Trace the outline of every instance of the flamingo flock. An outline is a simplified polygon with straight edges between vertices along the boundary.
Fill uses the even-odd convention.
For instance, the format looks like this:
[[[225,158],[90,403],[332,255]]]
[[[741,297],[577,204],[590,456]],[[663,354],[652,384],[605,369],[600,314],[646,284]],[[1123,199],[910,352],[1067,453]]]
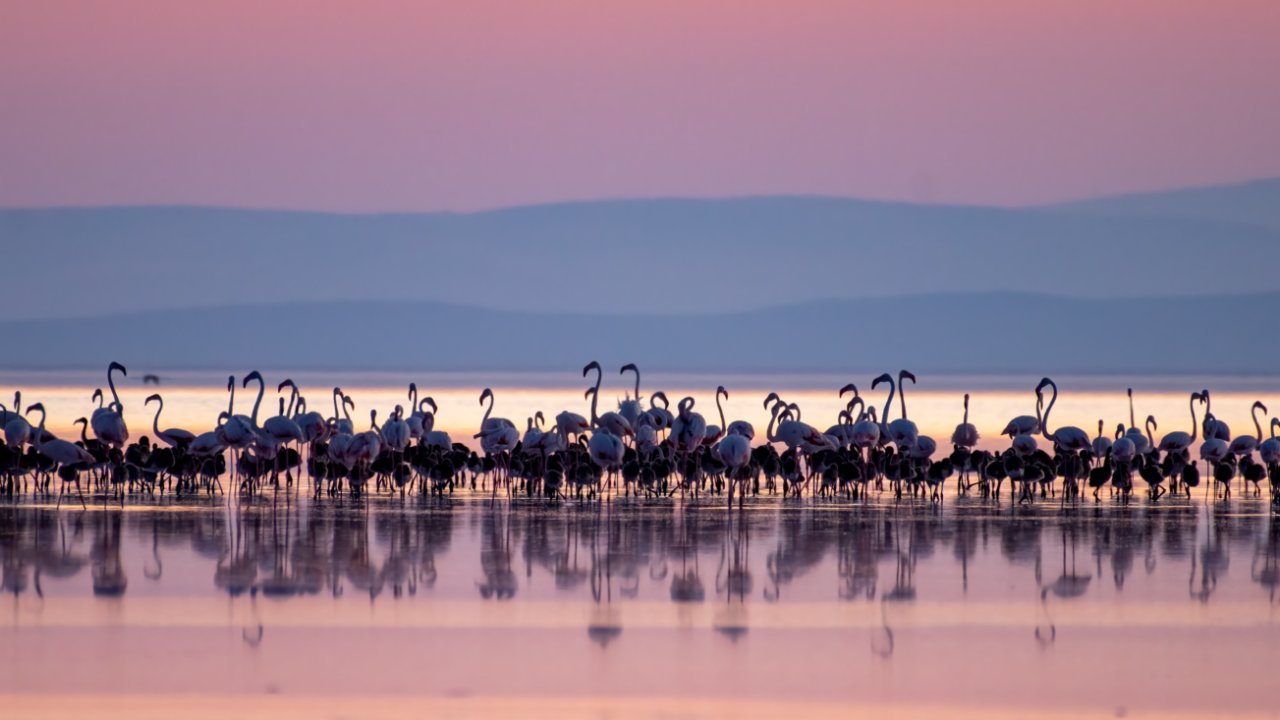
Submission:
[[[149,434],[132,439],[115,381],[129,373],[116,361],[107,368],[108,395],[97,389],[89,416],[78,418],[79,440],[58,438],[47,430],[44,404],[23,405],[22,392],[15,392],[13,408],[0,404],[0,491],[53,494],[56,478],[58,503],[72,487],[84,503],[84,486],[122,500],[131,494],[221,492],[248,493],[301,486],[304,476],[317,494],[415,493],[443,495],[465,488],[547,500],[681,496],[725,498],[730,505],[761,494],[864,500],[886,493],[893,498],[942,503],[948,483],[954,482],[957,495],[999,500],[1007,482],[1011,501],[1028,504],[1053,497],[1062,505],[1104,498],[1127,505],[1140,487],[1153,503],[1171,493],[1190,493],[1202,483],[1218,497],[1229,498],[1234,486],[1259,497],[1267,479],[1273,507],[1280,507],[1280,418],[1271,418],[1264,438],[1265,404],[1256,401],[1251,408],[1254,434],[1236,435],[1213,414],[1209,389],[1189,393],[1187,423],[1156,437],[1160,422],[1150,415],[1138,426],[1132,390],[1128,390],[1129,419],[1109,434],[1102,418],[1094,435],[1079,427],[1051,424],[1060,388],[1047,376],[1033,388],[1035,414],[1012,417],[1001,432],[1009,441],[1004,450],[978,449],[980,431],[969,419],[970,395],[964,395],[948,453],[910,419],[905,395],[917,377],[907,370],[875,376],[869,389],[886,388],[880,410],[850,382],[837,391],[844,407],[825,431],[803,419],[801,406],[771,391],[762,404],[770,419],[760,439],[752,423],[726,418],[721,400],[731,397],[725,386],[716,387],[713,423],[699,411],[693,396],[672,404],[661,389],[642,396],[640,369],[629,363],[618,371],[635,379],[615,410],[599,408],[606,371],[597,361],[584,366],[586,415],[565,408],[549,424],[541,411],[525,420],[523,433],[514,421],[494,414],[499,407],[494,391],[485,387],[477,400],[485,412],[470,448],[436,427],[437,402],[410,383],[405,405],[397,404],[382,416],[369,408],[367,425],[352,418],[356,403],[339,387],[332,388],[330,415],[311,408],[298,385],[290,378],[276,384],[276,414],[262,418],[267,382],[259,371],[227,379],[227,405],[207,433],[162,426],[165,401],[158,392],[146,397],[144,413],[154,404]],[[256,390],[249,415],[236,409],[236,391]]]

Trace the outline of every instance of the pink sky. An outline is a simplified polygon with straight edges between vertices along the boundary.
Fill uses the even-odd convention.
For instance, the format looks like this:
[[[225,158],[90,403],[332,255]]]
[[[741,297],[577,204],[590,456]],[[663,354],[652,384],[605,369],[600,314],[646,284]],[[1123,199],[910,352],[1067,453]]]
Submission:
[[[644,0],[326,2],[298,0],[204,2],[4,0],[0,22],[0,206],[179,203],[364,211],[463,209],[597,197],[814,193],[911,200],[1011,204],[1280,175],[1280,3],[1273,0],[874,0],[869,2]]]

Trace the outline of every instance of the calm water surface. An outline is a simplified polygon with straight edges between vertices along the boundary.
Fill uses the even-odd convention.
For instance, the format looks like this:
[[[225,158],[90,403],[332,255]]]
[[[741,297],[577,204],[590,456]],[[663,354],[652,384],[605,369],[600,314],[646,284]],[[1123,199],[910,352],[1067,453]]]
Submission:
[[[769,717],[781,714],[844,718],[855,711],[880,717],[1175,716],[1274,716],[1280,651],[1280,528],[1264,499],[1184,497],[1120,506],[1108,499],[1064,511],[1053,501],[1030,507],[950,496],[942,507],[881,498],[866,504],[761,497],[730,513],[718,501],[636,500],[555,507],[462,494],[449,498],[314,499],[306,487],[254,498],[153,499],[61,508],[24,496],[0,505],[0,702],[13,716],[420,717],[424,714],[478,717]],[[959,392],[973,392],[974,420],[992,445],[1007,416],[1029,412],[1035,380],[923,379],[907,403],[924,430],[944,439],[960,417]],[[1124,386],[1140,387],[1139,415],[1154,414],[1173,429],[1190,423],[1185,394],[1204,382],[1122,379],[1060,382],[1062,423],[1128,422]],[[760,402],[768,388],[782,387],[815,418],[834,417],[840,380],[779,384],[742,378],[725,413],[765,424]],[[49,406],[56,433],[88,410],[94,377],[9,375],[0,380]],[[164,425],[204,429],[227,401],[216,378],[177,377],[160,388],[167,398]],[[521,419],[536,410],[584,409],[578,385],[523,378],[502,379],[495,414]],[[436,381],[425,389],[441,402],[440,423],[462,436],[478,423],[478,377]],[[1215,410],[1239,431],[1249,426],[1248,404],[1277,390],[1269,382],[1244,380],[1216,383]],[[348,386],[363,411],[404,401],[397,381],[377,376]],[[695,393],[705,413],[717,380],[665,378],[668,395]],[[152,389],[131,383],[123,393],[135,436],[151,425],[141,400]],[[309,395],[327,401],[333,377],[297,378]]]
[[[1274,669],[1280,658],[1280,527],[1260,500],[1143,502],[1124,508],[1106,502],[1063,513],[1054,503],[1028,509],[953,497],[942,507],[760,499],[730,513],[717,503],[631,500],[554,508],[475,497],[315,501],[304,492],[229,502],[224,499],[62,509],[20,501],[0,508],[4,650],[0,654],[0,694],[31,704],[192,697],[213,700],[397,697],[409,703],[439,701],[464,714],[503,714],[490,701],[581,702],[555,712],[593,715],[615,704],[651,715],[682,707],[693,715],[715,715],[713,700],[797,703],[810,709],[896,707],[929,716],[931,709],[1022,712],[1037,708],[1084,714],[1267,713],[1275,708]]]

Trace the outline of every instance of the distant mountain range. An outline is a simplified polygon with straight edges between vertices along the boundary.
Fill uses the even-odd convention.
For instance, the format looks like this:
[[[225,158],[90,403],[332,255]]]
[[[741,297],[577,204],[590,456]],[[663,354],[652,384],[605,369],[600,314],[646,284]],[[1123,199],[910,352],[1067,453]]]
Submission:
[[[186,207],[136,207],[0,211],[3,296],[0,320],[97,315],[150,309],[337,300],[433,301],[512,311],[601,314],[672,314],[737,311],[817,300],[925,293],[1018,292],[1096,298],[1272,292],[1280,287],[1280,180],[1122,197],[1057,206],[1016,209],[903,204],[820,197],[760,197],[723,200],[664,199],[558,204],[463,214],[444,213],[356,215]]]
[[[815,197],[626,200],[524,207],[487,212],[356,215],[186,207],[0,210],[0,368],[96,367],[112,357],[167,368],[260,365],[364,369],[562,369],[590,357],[672,370],[862,370],[903,364],[940,371],[1189,372],[1276,372],[1274,320],[1280,310],[1280,179],[1234,185],[1134,195],[1031,208],[936,206]]]
[[[921,372],[972,373],[1099,373],[1274,374],[1276,370],[1275,318],[1280,317],[1280,293],[1188,298],[1095,300],[1012,293],[973,293],[820,301],[726,314],[616,316],[499,311],[434,303],[384,302],[330,302],[188,310],[161,310],[93,318],[0,323],[5,368],[79,368],[100,366],[113,359],[130,366],[173,369],[271,367],[301,370],[565,370],[596,358],[611,367],[634,361],[649,370],[744,372],[869,372],[886,367],[908,367]]]
[[[1160,192],[1130,194],[1056,205],[1046,207],[1050,211],[1103,216],[1206,221],[1262,227],[1280,231],[1280,178],[1238,184],[1192,188]]]

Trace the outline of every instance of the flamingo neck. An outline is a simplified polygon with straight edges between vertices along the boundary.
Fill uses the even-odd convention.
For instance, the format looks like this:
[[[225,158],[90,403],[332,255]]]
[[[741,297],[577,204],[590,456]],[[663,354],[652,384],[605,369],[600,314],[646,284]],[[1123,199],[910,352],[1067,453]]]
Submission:
[[[1197,438],[1198,426],[1197,420],[1195,415],[1194,406],[1195,399],[1193,397],[1189,402],[1189,406],[1192,422],[1191,442],[1195,442]],[[1259,435],[1261,434],[1259,428]]]
[[[1040,419],[1042,434],[1045,438],[1056,443],[1056,436],[1048,431],[1048,421],[1051,411],[1055,404],[1058,392],[1055,383],[1050,382],[1050,386],[1054,392],[1051,399],[1045,408],[1041,421]]]

